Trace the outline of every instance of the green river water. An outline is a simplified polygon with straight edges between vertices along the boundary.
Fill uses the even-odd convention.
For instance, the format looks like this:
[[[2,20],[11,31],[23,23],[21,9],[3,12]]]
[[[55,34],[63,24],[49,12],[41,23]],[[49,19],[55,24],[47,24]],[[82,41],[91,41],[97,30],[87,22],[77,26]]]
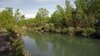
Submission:
[[[31,56],[100,56],[100,40],[98,39],[87,38],[77,37],[73,37],[62,34],[48,33],[29,33],[27,34],[22,36],[22,39],[24,43],[26,49],[30,52]]]

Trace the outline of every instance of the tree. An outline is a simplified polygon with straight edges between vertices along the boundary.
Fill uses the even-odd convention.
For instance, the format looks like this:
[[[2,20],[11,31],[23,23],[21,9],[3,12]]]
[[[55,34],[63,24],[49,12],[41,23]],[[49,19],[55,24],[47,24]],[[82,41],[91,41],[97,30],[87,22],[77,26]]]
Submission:
[[[5,9],[5,11],[4,9],[1,13],[0,11],[0,27],[8,29],[12,29],[16,23],[15,22],[14,18],[10,11]]]
[[[90,21],[90,26],[93,27],[94,27],[94,23],[95,24],[97,19],[100,19],[100,0],[90,0],[86,1],[87,3],[87,7],[88,11],[87,9],[88,15],[90,16],[90,20],[89,23]]]
[[[99,11],[100,7],[100,2],[99,4],[100,0],[75,0],[76,8],[77,14],[76,12],[77,23],[76,21],[77,26],[82,27],[94,27],[95,22],[96,24],[96,19],[98,19],[100,14],[100,9]]]
[[[49,18],[49,14],[48,16],[49,12],[48,10],[44,8],[40,8],[40,10],[39,8],[35,18],[37,22],[36,24],[39,23],[37,24],[43,27],[47,22]]]
[[[54,24],[56,28],[62,27],[60,28],[62,28],[66,27],[65,18],[65,10],[59,5],[57,5],[57,10],[51,15],[50,22]]]
[[[17,22],[21,20],[25,19],[25,16],[21,14],[20,10],[18,8],[15,12],[14,17],[16,19],[16,23]]]
[[[84,0],[75,0],[76,8],[76,25],[74,26],[79,27],[83,27],[84,25],[83,26],[84,22],[84,15],[87,16],[83,13],[85,13],[84,9],[86,9],[83,7],[86,7],[85,4]]]
[[[73,26],[73,9],[71,5],[69,0],[66,0],[65,4],[66,2],[65,6],[67,7],[65,8],[66,12],[66,22],[68,27],[71,26]]]
[[[48,10],[44,8],[40,8],[37,13],[35,18],[39,19],[43,19],[49,17],[49,14],[48,16],[49,12]]]
[[[5,10],[9,11],[13,16],[13,8],[11,7],[5,7]]]

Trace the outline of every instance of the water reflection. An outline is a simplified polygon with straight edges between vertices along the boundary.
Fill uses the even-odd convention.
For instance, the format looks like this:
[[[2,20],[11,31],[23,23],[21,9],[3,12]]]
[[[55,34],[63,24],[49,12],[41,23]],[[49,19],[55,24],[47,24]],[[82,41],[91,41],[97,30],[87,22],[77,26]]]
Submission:
[[[28,49],[32,55],[33,56],[100,56],[100,52],[99,54],[100,50],[100,40],[87,38],[83,38],[77,37],[78,38],[74,37],[69,37],[65,35],[58,34],[44,33],[28,33],[28,34],[23,36],[22,38],[24,42],[26,49]]]

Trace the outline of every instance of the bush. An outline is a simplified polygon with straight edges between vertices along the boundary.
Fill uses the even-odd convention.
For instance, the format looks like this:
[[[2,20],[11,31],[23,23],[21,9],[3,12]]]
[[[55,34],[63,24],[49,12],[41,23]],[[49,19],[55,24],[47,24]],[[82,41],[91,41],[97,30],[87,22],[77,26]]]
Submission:
[[[68,35],[73,36],[75,33],[75,28],[73,27],[68,27],[67,32],[68,30]]]
[[[76,37],[77,36],[81,36],[83,32],[83,29],[80,27],[76,27],[75,32]]]
[[[31,56],[28,51],[25,50],[24,45],[22,40],[18,39],[12,39],[12,43],[11,44],[14,56]]]
[[[80,27],[76,27],[76,30],[77,32],[82,30],[82,28]]]
[[[54,25],[55,24],[49,23],[44,25],[44,30],[46,31],[50,31],[50,32],[55,30]]]
[[[88,27],[89,28],[84,28],[83,31],[82,35],[86,37],[90,36],[91,34],[95,32],[95,29]]]
[[[57,29],[55,29],[55,32],[60,33],[61,32],[61,28],[60,27]]]
[[[67,28],[64,28],[62,31],[62,33],[67,33]]]
[[[46,24],[45,26],[44,24],[44,29],[45,31],[49,31],[50,27],[50,24]]]

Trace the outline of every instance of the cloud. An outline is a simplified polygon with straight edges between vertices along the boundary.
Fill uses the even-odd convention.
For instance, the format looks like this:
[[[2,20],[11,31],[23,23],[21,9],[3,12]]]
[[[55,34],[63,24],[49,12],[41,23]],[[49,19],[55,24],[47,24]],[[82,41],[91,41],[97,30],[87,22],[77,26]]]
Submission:
[[[0,8],[0,12],[1,11],[5,8]]]
[[[24,15],[26,16],[24,17],[29,18],[34,18],[36,14],[33,14],[29,13]]]
[[[18,9],[19,8],[22,13],[26,15],[24,16],[28,17],[26,18],[35,17],[36,13],[39,8],[47,8],[49,10],[50,14],[49,15],[53,13],[56,9],[56,5],[58,4],[62,6],[63,8],[64,6],[64,4],[65,0],[0,0],[0,8],[11,7],[15,9]],[[2,10],[1,8],[0,10]]]
[[[22,14],[24,14],[26,18],[31,18],[35,17],[36,13],[37,13],[37,9],[29,9],[25,10],[20,10]]]

